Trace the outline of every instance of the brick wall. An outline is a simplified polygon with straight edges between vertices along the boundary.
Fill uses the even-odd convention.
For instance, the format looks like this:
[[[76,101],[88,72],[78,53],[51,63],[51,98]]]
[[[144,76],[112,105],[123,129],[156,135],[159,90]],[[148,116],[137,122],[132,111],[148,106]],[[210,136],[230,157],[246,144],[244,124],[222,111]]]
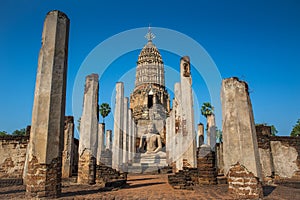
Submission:
[[[260,159],[262,167],[263,177],[265,181],[276,178],[280,179],[285,178],[293,178],[300,179],[300,137],[278,136],[271,136],[271,128],[268,126],[263,126],[259,125],[261,126],[256,126],[257,137],[258,141],[258,146],[260,155]]]
[[[26,151],[29,138],[28,136],[1,136],[0,139],[0,179],[8,178],[13,179],[18,178],[22,178],[23,170],[24,165],[26,157]]]
[[[127,176],[127,174],[125,173],[121,173],[118,171],[104,164],[101,164],[96,166],[96,184],[100,185],[104,187],[112,187],[114,188],[119,187],[125,184],[126,184]]]
[[[10,136],[12,135],[4,136],[0,136],[0,179],[17,179],[22,178],[24,165],[26,157],[26,155],[27,145],[29,141],[29,134],[26,136]],[[74,175],[77,174],[78,166],[78,139],[74,138],[74,142],[73,161],[72,171]]]

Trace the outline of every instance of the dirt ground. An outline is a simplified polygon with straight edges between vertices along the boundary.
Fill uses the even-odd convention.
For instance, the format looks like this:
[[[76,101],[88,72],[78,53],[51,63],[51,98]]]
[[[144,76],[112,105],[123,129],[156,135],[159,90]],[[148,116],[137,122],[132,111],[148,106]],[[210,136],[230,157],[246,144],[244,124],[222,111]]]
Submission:
[[[168,199],[195,199],[211,200],[218,199],[222,200],[227,199],[236,199],[233,194],[227,193],[227,185],[203,186],[196,186],[194,190],[191,191],[187,190],[174,190],[167,182],[167,175],[129,175],[127,183],[124,187],[118,189],[110,190],[98,186],[80,185],[73,183],[64,183],[60,199],[110,199],[114,200],[127,199]],[[264,199],[271,200],[300,200],[300,182],[288,182],[290,183],[285,183],[275,186],[264,186]],[[0,188],[0,199],[25,199],[25,186],[13,186]]]

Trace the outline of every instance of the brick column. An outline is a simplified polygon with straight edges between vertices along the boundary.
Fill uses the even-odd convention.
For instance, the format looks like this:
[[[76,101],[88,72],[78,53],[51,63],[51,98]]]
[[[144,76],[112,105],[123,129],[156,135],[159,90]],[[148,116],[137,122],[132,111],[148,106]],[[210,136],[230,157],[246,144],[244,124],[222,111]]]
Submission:
[[[73,155],[74,143],[74,120],[73,116],[66,116],[65,119],[64,139],[64,146],[62,156],[62,178],[67,178],[72,176]]]
[[[78,172],[78,183],[85,184],[95,184],[95,178],[92,177],[95,175],[95,169],[97,153],[98,141],[97,132],[98,134],[98,121],[99,117],[98,110],[98,93],[99,87],[98,78],[99,80],[98,74],[91,74],[86,77],[83,105],[83,110],[81,118],[80,127],[79,153]]]
[[[112,149],[112,130],[106,130],[106,148],[104,148],[111,151]]]
[[[182,96],[181,94],[182,114],[182,118],[181,122],[182,130],[182,146],[184,154],[183,156],[183,160],[185,160],[185,164],[182,165],[185,167],[196,167],[197,163],[196,162],[196,147],[195,138],[196,138],[194,126],[194,117],[193,98],[191,84],[192,86],[192,79],[190,71],[191,71],[190,60],[188,56],[185,56],[181,58],[180,63],[180,74],[181,88]]]
[[[225,174],[227,174],[231,166],[239,163],[245,167],[257,177],[261,179],[261,169],[259,156],[258,145],[251,102],[249,96],[248,90],[248,86],[246,82],[240,81],[236,78],[230,78],[222,80],[221,99],[222,103],[223,131],[223,144],[224,166],[224,170]]]
[[[66,89],[67,62],[68,50],[69,20],[65,14],[59,11],[52,11],[47,14],[44,24],[42,39],[42,45],[39,56],[33,107],[29,147],[28,150],[28,161],[26,181],[26,194],[28,198],[55,198],[59,196],[61,192],[61,170],[64,130],[65,103]]]
[[[200,123],[196,126],[198,127],[197,131],[198,135],[198,145],[199,143],[198,147],[202,147],[200,146],[204,144],[204,127],[202,123]]]
[[[114,135],[112,153],[112,168],[119,170],[120,170],[120,166],[122,162],[122,158],[123,134],[123,116],[124,108],[123,110],[124,102],[124,86],[122,82],[118,82],[116,85],[116,99],[115,103],[114,120]]]
[[[100,165],[101,155],[104,150],[104,139],[105,135],[104,137],[105,131],[105,124],[103,123],[99,123],[98,126],[98,139],[97,154],[97,165]]]

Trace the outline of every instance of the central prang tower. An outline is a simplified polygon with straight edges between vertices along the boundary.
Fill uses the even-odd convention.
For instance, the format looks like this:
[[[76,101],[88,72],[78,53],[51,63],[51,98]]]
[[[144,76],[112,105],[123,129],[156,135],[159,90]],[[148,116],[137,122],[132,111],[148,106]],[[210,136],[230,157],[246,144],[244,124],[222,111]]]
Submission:
[[[162,58],[160,53],[152,41],[155,37],[150,28],[149,30],[145,37],[146,37],[148,41],[141,51],[138,58],[136,70],[135,88],[134,89],[130,96],[130,107],[132,110],[132,114],[135,121],[137,125],[137,145],[140,138],[147,130],[148,125],[154,124],[156,129],[160,135],[162,139],[163,144],[165,144],[165,138],[166,133],[165,128],[165,120],[168,115],[170,111],[170,105],[169,94],[165,88],[164,65]]]

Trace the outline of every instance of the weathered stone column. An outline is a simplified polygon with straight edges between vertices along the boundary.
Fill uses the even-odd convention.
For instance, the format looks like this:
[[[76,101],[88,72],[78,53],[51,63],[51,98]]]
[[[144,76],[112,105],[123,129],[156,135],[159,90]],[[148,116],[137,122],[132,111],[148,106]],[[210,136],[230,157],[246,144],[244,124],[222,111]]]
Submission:
[[[23,184],[26,185],[26,180],[28,168],[29,156],[28,151],[29,153],[29,141],[30,136],[31,126],[27,126],[26,128],[26,132],[25,135],[28,136],[29,136],[28,140],[28,144],[26,150],[26,154],[24,166],[23,171],[22,177],[23,179]]]
[[[224,173],[227,174],[230,167],[238,163],[243,166],[257,177],[261,179],[261,170],[258,147],[257,139],[252,108],[251,102],[249,96],[248,90],[248,86],[246,82],[240,81],[236,78],[230,78],[222,80],[221,99],[222,103],[223,131],[223,145],[224,167]]]
[[[34,99],[32,115],[32,119],[28,155],[28,166],[26,180],[26,194],[28,198],[42,198],[47,197],[54,198],[58,197],[61,192],[61,170],[64,130],[65,103],[66,89],[67,62],[68,50],[69,22],[68,17],[63,13],[59,11],[52,11],[47,14],[44,24],[42,39],[42,45],[39,56]]]
[[[212,151],[215,151],[216,141],[216,129],[215,118],[214,114],[211,114],[207,116],[207,143],[211,148]]]
[[[123,110],[124,108],[123,117],[123,163],[125,168],[128,162],[128,142],[129,138],[128,131],[128,123],[129,125],[128,118],[128,101],[129,101],[128,97],[125,97],[124,100],[124,105]],[[125,169],[124,169],[124,171],[128,171]]]
[[[119,170],[120,170],[120,166],[122,163],[122,156],[123,150],[122,152],[123,140],[123,116],[124,108],[123,110],[124,104],[124,86],[122,82],[118,82],[116,85],[116,96],[114,116],[114,137],[113,141],[112,158],[112,168]]]
[[[172,137],[171,136],[172,132],[171,131],[172,112],[171,110],[170,115],[166,120],[166,154],[167,162],[170,166],[172,161],[171,150],[171,144],[172,140],[171,142]]]
[[[216,147],[217,156],[216,154],[217,164],[217,170],[218,174],[223,175],[224,175],[224,167],[223,152],[223,144],[222,142],[217,146]]]
[[[133,134],[134,128],[132,122],[132,113],[131,109],[128,109],[128,162],[132,162],[133,156]]]
[[[64,146],[62,154],[62,178],[68,178],[72,176],[73,155],[74,145],[74,120],[73,116],[66,116],[65,119],[64,138]]]
[[[171,128],[172,132],[171,137],[173,137],[172,141],[173,141],[172,145],[173,155],[172,154],[174,165],[175,163],[175,171],[178,172],[178,171],[183,169],[183,155],[185,151],[185,149],[183,149],[183,143],[182,138],[183,140],[182,131],[182,111],[181,84],[179,83],[175,83],[174,88],[175,98],[173,101],[173,109],[171,117],[172,117]]]
[[[112,130],[106,130],[106,149],[108,150],[112,150]]]
[[[197,131],[198,135],[198,147],[201,147],[202,144],[203,146],[204,142],[204,127],[202,123],[199,123],[197,127],[198,127]]]
[[[97,152],[98,140],[97,134],[98,132],[98,121],[99,117],[98,110],[98,93],[99,87],[98,78],[99,80],[98,74],[91,74],[86,77],[83,105],[83,110],[81,118],[80,127],[79,153],[78,174],[78,183],[85,184],[95,184],[95,172]]]
[[[182,140],[183,144],[182,146],[185,153],[184,152],[183,159],[183,166],[186,167],[195,167],[197,166],[196,159],[196,148],[194,124],[193,102],[192,87],[191,89],[192,82],[190,62],[189,56],[185,56],[181,58],[180,63],[180,69],[181,91],[182,93],[181,98],[182,108],[182,134],[183,138]]]
[[[133,118],[131,119],[132,133],[132,147],[131,145],[132,151],[131,149],[132,155],[132,161],[133,161],[136,151],[136,143],[137,131],[137,127]]]
[[[101,154],[104,150],[104,138],[105,128],[105,124],[103,123],[99,123],[98,126],[98,140],[97,155],[97,164],[100,165],[101,161],[100,163],[101,158]]]

